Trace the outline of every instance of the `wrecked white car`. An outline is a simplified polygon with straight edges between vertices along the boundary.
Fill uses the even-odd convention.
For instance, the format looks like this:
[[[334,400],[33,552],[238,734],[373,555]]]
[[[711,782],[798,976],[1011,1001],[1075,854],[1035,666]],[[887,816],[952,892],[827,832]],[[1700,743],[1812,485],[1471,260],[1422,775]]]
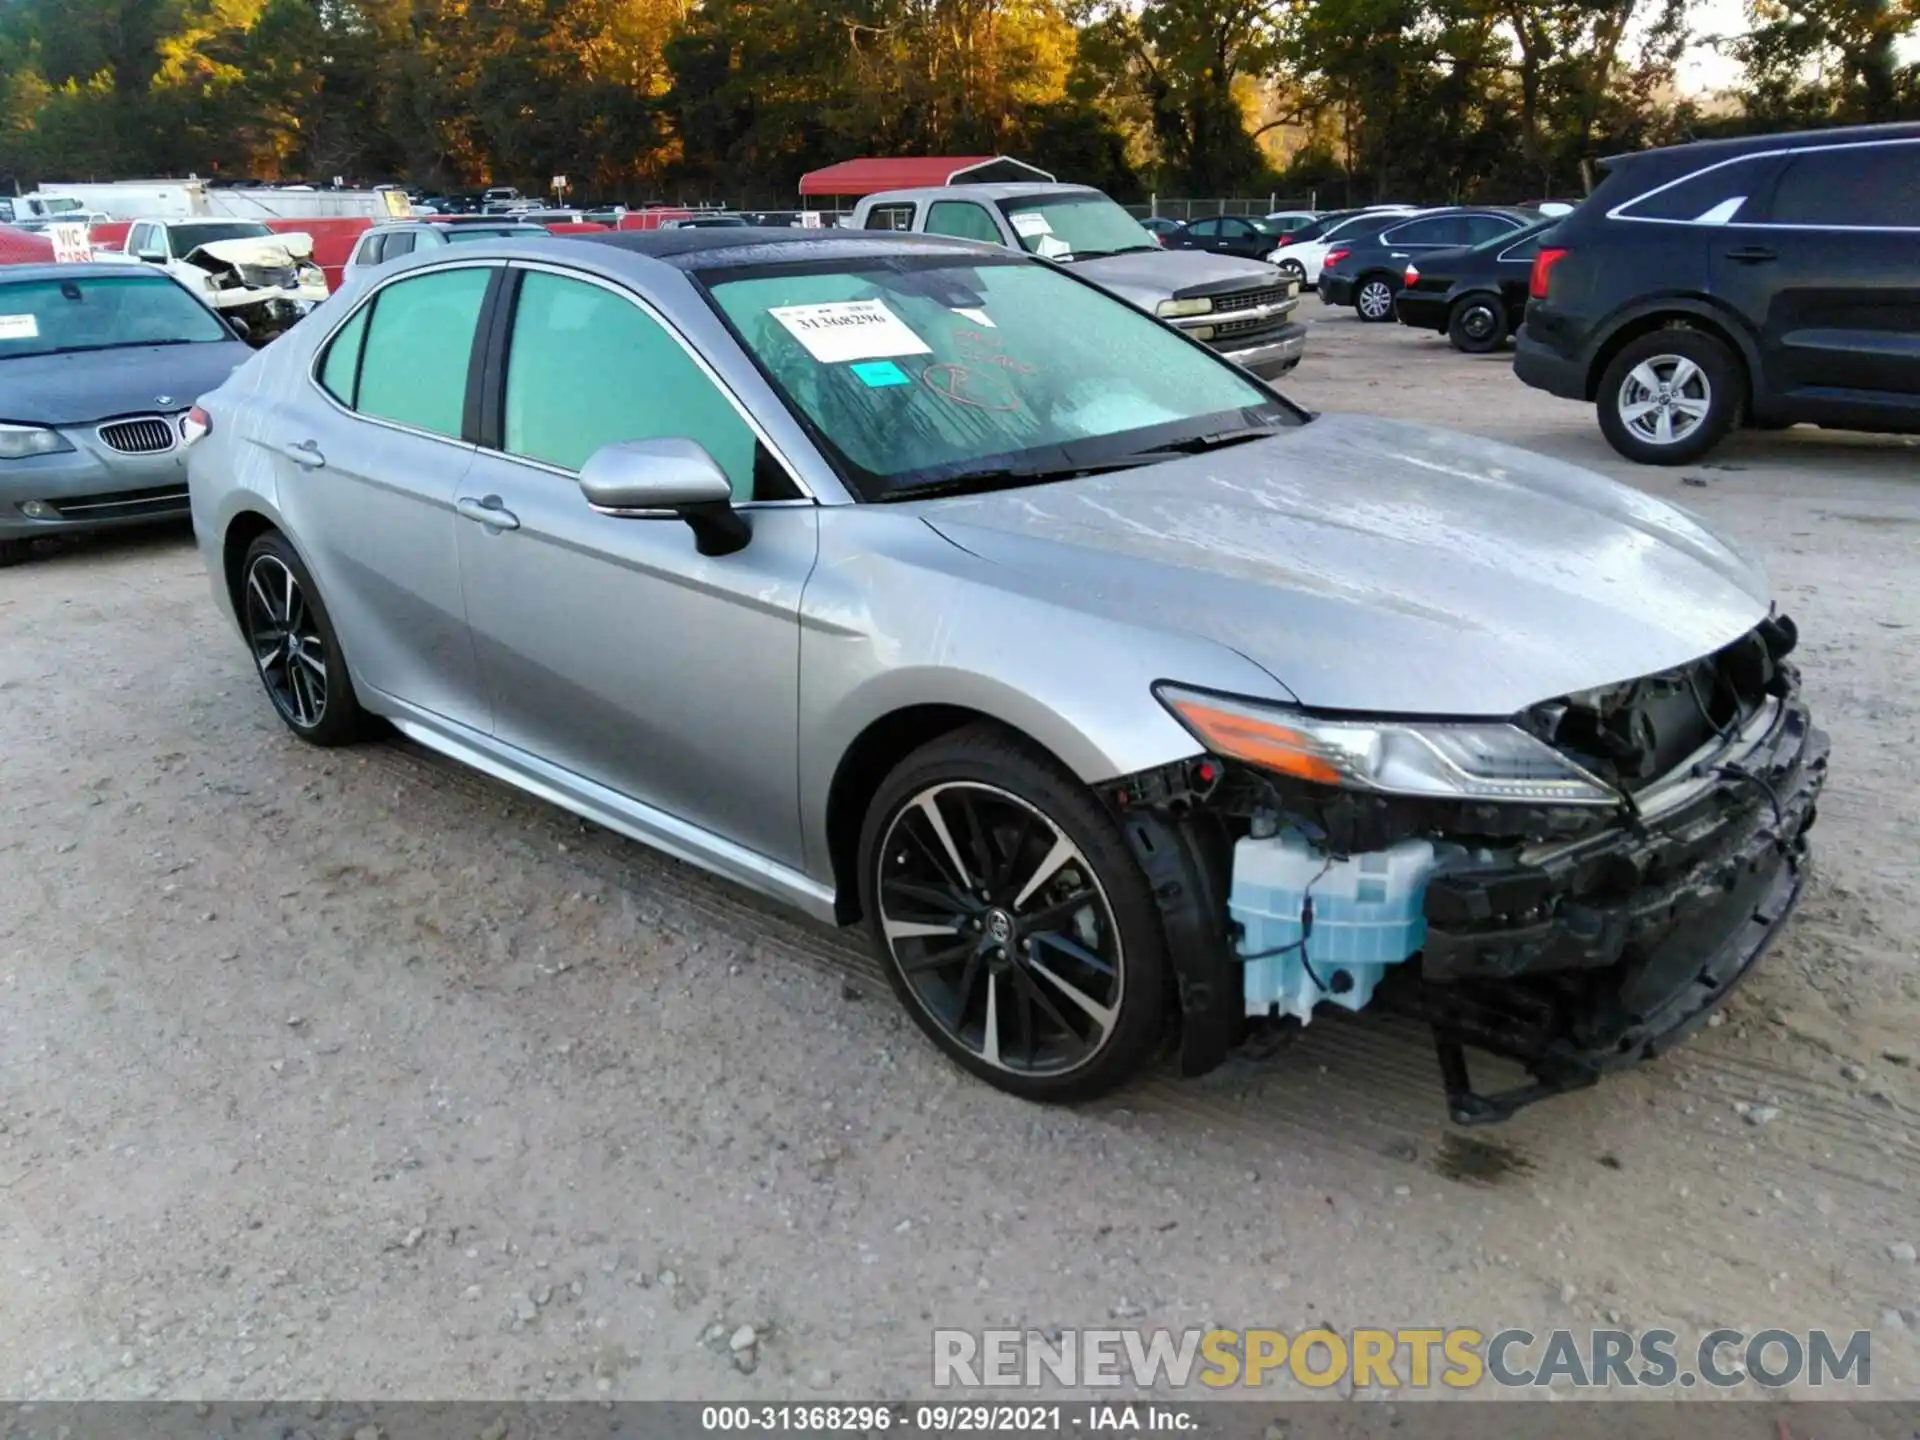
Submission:
[[[305,233],[276,233],[260,222],[221,220],[152,220],[133,223],[124,246],[129,257],[160,266],[222,314],[243,321],[256,344],[287,329],[330,293],[323,270],[313,259],[313,239]]]

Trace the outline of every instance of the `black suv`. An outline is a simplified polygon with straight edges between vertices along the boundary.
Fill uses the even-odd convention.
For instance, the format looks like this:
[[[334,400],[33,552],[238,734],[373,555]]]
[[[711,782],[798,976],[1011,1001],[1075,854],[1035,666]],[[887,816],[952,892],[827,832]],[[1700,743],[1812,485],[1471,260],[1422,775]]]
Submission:
[[[1920,432],[1920,123],[1700,143],[1615,158],[1596,192],[1558,226],[1536,256],[1514,366],[1522,381],[1565,398],[1596,401],[1602,433],[1621,454],[1642,463],[1679,464],[1699,458],[1738,424],[1774,429],[1797,423],[1892,433]]]

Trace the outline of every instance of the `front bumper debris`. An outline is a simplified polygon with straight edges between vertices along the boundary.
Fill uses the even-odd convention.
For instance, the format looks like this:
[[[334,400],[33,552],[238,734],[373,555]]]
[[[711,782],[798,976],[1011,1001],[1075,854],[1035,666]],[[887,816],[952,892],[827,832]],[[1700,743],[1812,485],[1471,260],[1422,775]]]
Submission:
[[[1335,856],[1380,852],[1412,832],[1431,835],[1450,853],[1426,879],[1417,949],[1365,979],[1374,1006],[1425,1022],[1432,1030],[1450,1117],[1461,1125],[1500,1121],[1540,1099],[1593,1085],[1601,1076],[1657,1056],[1701,1027],[1775,940],[1802,893],[1809,864],[1808,838],[1828,769],[1829,740],[1812,722],[1790,667],[1779,666],[1762,703],[1651,784],[1612,818],[1590,815],[1584,822],[1519,805],[1428,808],[1424,823],[1370,809],[1346,792],[1319,791],[1319,808],[1281,792],[1270,778],[1206,756],[1115,782],[1109,793],[1161,906],[1182,1000],[1181,1063],[1188,1075],[1212,1069],[1249,1033],[1248,1009],[1264,968],[1245,963],[1261,954],[1226,912],[1237,840],[1247,820],[1291,799],[1291,818]],[[1529,1083],[1490,1095],[1474,1089],[1466,1055],[1473,1049],[1520,1064]],[[1340,1002],[1337,980],[1323,965],[1316,981],[1332,991],[1304,998]],[[1275,997],[1272,1009],[1302,1017],[1288,994]]]
[[[1808,860],[1807,837],[1827,773],[1829,742],[1798,702],[1780,706],[1767,733],[1736,762],[1718,765],[1705,786],[1658,816],[1634,818],[1596,838],[1560,845],[1512,865],[1437,875],[1426,892],[1427,935],[1423,952],[1401,984],[1382,987],[1381,1003],[1433,1025],[1452,1116],[1462,1124],[1499,1120],[1540,1097],[1592,1084],[1601,1075],[1653,1057],[1694,1032],[1756,963],[1800,898]],[[1464,1047],[1478,1048],[1521,1062],[1535,1078],[1534,1085],[1500,1095],[1480,1095],[1469,1083]]]

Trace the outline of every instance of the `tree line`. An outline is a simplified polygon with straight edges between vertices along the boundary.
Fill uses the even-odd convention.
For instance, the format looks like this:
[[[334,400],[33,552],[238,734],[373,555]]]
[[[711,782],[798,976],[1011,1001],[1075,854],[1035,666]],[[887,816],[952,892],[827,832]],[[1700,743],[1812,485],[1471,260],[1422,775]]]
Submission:
[[[1318,192],[1324,200],[1509,200],[1583,193],[1595,156],[1691,136],[1920,117],[1920,66],[1912,57],[1920,0],[1748,0],[1748,27],[1731,38],[1700,34],[1686,0],[0,0],[0,183],[158,175],[415,183],[433,190],[512,182],[533,193],[564,173],[580,195],[629,201],[714,196],[739,204],[789,204],[802,172],[855,155],[1008,153],[1128,197]],[[1719,47],[1741,76],[1734,95],[1704,100],[1675,90],[1676,66],[1690,45]]]

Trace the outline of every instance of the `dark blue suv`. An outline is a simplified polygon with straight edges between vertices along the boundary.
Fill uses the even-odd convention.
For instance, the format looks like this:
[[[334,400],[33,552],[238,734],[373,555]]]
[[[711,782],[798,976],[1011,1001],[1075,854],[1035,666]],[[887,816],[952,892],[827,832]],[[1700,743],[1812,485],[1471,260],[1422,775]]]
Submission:
[[[1796,423],[1891,433],[1920,432],[1920,123],[1697,143],[1613,159],[1595,193],[1557,226],[1536,257],[1514,365],[1520,380],[1558,396],[1596,403],[1601,429],[1617,451],[1642,463],[1679,464],[1698,459],[1737,425],[1776,429]]]

